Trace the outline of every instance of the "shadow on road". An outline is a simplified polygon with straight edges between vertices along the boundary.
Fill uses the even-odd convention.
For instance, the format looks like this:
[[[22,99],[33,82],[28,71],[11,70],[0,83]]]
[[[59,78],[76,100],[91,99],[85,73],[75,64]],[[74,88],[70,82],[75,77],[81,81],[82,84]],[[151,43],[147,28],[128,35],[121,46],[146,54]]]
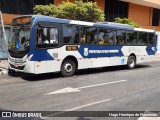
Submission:
[[[76,73],[76,75],[80,75],[93,74],[97,73],[110,72],[117,72],[123,70],[130,70],[126,67],[128,66],[111,66],[109,67],[98,68],[92,69],[81,70]],[[137,70],[138,69],[152,67],[148,65],[137,65],[135,69],[132,70]]]
[[[16,77],[20,77],[25,80],[30,81],[38,81],[45,80],[56,79],[62,77],[60,73],[48,73],[35,75],[33,74],[21,73],[19,72],[11,76]],[[92,69],[88,69],[80,70],[75,73],[75,76],[78,76],[90,74],[100,73],[109,72],[116,72],[124,70],[128,70],[126,66],[112,66],[110,67],[96,68]],[[137,65],[135,69],[132,70],[136,70],[138,69],[151,67],[153,66],[145,65]]]
[[[19,72],[17,72],[13,74],[11,74],[9,75],[13,77],[17,78],[15,77],[20,77],[24,80],[31,81],[38,81],[45,80],[56,79],[62,77],[60,73],[52,73],[38,74],[31,74]]]

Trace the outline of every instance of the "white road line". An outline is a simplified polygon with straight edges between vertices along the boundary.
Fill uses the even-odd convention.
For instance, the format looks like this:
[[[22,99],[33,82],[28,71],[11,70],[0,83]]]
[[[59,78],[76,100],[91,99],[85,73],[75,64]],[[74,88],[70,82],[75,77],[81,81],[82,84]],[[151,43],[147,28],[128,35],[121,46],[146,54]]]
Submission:
[[[128,81],[126,80],[119,80],[121,81],[116,81],[104,83],[92,85],[82,87],[76,88],[79,89],[83,89],[93,87],[105,85],[117,83],[124,82]]]
[[[104,83],[92,85],[85,86],[76,88],[69,87],[65,88],[55,91],[44,94],[45,95],[56,94],[69,93],[73,92],[77,92],[81,91],[81,89],[89,88],[94,87],[105,85],[113,84],[122,82],[126,82],[128,80],[118,80],[120,81],[116,81]]]
[[[66,110],[67,111],[72,111],[76,110],[90,106],[95,105],[97,104],[106,102],[112,100],[110,99],[105,99],[107,100],[103,100],[91,103],[80,106]]]
[[[40,117],[41,120],[49,119],[48,118],[48,117]],[[36,118],[35,117],[35,119],[36,119]]]
[[[73,111],[87,107],[98,104],[106,102],[112,100],[110,99],[107,99],[103,100],[91,103],[80,106],[73,108],[65,110],[61,112],[56,113],[49,116],[54,116],[59,115],[65,113],[69,111]]]

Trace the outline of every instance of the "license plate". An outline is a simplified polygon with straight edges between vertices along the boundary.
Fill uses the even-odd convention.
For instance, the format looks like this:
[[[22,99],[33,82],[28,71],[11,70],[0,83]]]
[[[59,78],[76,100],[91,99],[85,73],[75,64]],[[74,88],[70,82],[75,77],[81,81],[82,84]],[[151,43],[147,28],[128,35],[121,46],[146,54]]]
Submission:
[[[18,65],[16,64],[13,65],[15,66],[13,67],[18,68]]]

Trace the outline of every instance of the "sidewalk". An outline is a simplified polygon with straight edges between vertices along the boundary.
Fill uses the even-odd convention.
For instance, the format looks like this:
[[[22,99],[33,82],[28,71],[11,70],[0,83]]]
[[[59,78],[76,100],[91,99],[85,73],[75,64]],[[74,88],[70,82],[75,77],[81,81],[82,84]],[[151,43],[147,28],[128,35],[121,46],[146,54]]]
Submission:
[[[156,56],[154,60],[150,60],[153,61],[160,61],[160,53],[156,53],[156,55],[154,56]]]
[[[0,75],[5,74],[9,73],[8,72],[8,60],[1,60],[0,65]]]
[[[8,60],[1,60],[0,65],[0,75],[7,74],[8,74]],[[159,61],[160,61],[160,54],[156,54],[156,57],[153,59],[148,61],[148,62]]]

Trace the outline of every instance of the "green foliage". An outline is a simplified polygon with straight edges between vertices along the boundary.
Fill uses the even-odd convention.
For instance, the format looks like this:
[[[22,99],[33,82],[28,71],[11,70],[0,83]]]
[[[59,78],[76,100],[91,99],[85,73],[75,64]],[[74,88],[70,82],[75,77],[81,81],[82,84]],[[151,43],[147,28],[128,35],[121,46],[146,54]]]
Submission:
[[[81,0],[76,0],[75,3],[72,3],[68,1],[66,2],[63,1],[62,4],[57,5],[59,6],[52,5],[54,4],[46,5],[36,5],[34,8],[34,14],[38,14],[50,16],[54,17],[67,19],[78,20],[92,22],[100,22],[104,21],[104,12],[98,8],[98,6],[96,2],[84,2]]]
[[[138,24],[131,20],[127,18],[121,18],[117,17],[119,18],[115,18],[115,22],[117,23],[128,24],[135,28],[139,28],[140,26]]]

